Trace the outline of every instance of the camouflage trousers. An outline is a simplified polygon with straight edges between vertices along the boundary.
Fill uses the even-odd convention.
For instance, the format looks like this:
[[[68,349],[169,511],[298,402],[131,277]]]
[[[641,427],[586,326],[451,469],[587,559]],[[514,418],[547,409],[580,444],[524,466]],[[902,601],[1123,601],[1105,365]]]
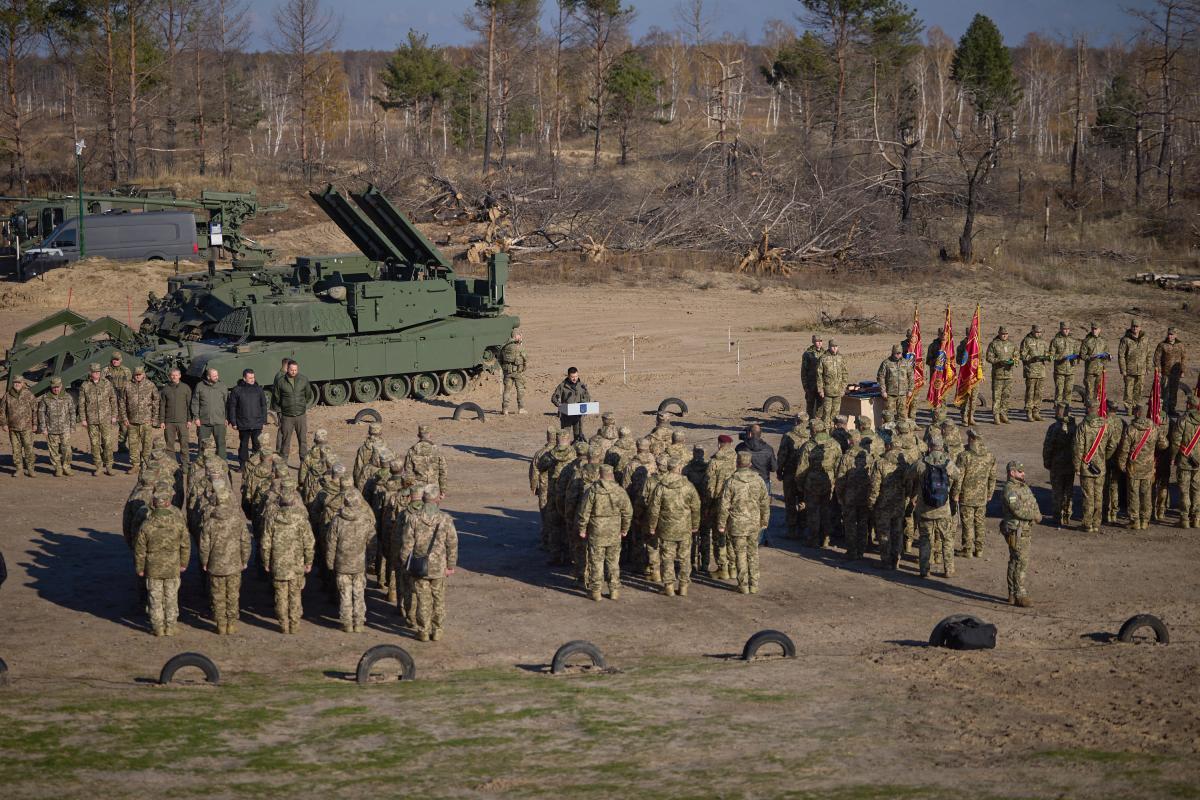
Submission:
[[[821,418],[825,422],[827,429],[832,430],[834,417],[839,413],[842,397],[842,395],[832,395],[826,394],[820,401],[819,413]]]
[[[1131,529],[1140,529],[1148,526],[1153,512],[1153,477],[1140,478],[1131,476],[1128,480],[1128,511]]]
[[[1200,470],[1190,470],[1178,469],[1178,476],[1181,504],[1181,526],[1188,528],[1196,528],[1200,523]]]
[[[1081,475],[1079,481],[1082,492],[1082,526],[1086,531],[1093,532],[1098,531],[1101,524],[1104,476]]]
[[[444,617],[445,579],[412,578],[415,607],[415,627],[418,632],[430,633],[443,627]]]
[[[862,558],[865,552],[870,518],[870,508],[865,505],[841,505],[842,513],[843,531],[847,558],[858,559]]]
[[[977,405],[977,395],[978,391],[976,387],[966,394],[960,408],[961,418],[962,425],[968,426],[974,424],[974,416]]]
[[[597,543],[588,538],[587,545],[589,570],[588,571],[587,587],[589,591],[599,592],[619,590],[621,585],[619,560],[621,547],[620,543]]]
[[[585,584],[588,571],[588,551],[586,539],[580,538],[577,533],[571,537],[571,563],[573,567],[576,580],[581,584]]]
[[[241,573],[237,573],[227,576],[220,576],[209,574],[208,579],[213,616],[219,634],[231,633],[240,616],[240,599]]]
[[[113,464],[113,456],[115,449],[117,427],[108,423],[91,423],[87,429],[93,463],[97,470],[101,468],[111,469]]]
[[[131,464],[134,469],[140,468],[151,457],[151,449],[155,435],[154,428],[149,424],[129,424],[126,432],[127,436],[126,440]]]
[[[758,534],[747,536],[729,536],[728,539],[731,547],[733,564],[736,568],[736,578],[739,590],[745,589],[751,592],[757,592],[759,581],[759,567]]]
[[[1124,389],[1123,401],[1126,409],[1129,412],[1142,402],[1143,393],[1144,375],[1123,375]]]
[[[1040,406],[1042,402],[1042,386],[1043,378],[1039,377],[1026,377],[1024,383],[1024,406],[1029,420],[1038,420],[1041,418],[1040,411]]]
[[[692,561],[691,556],[691,536],[678,540],[660,540],[659,545],[662,585],[667,586],[685,587],[690,583]]]
[[[661,575],[660,539],[656,536],[650,536],[648,532],[644,532],[641,539],[644,556],[645,573],[648,577],[652,577],[656,575]]]
[[[523,373],[504,373],[503,378],[502,403],[502,412],[507,412],[510,408],[510,390],[515,397],[516,405],[519,410],[524,408],[525,390],[525,377]]]
[[[70,438],[70,434],[63,434],[49,433],[47,437],[49,456],[56,475],[72,475],[71,466],[73,458],[73,449]]]
[[[146,578],[146,609],[155,635],[173,634],[178,617],[178,594],[181,581],[179,576],[164,579]]]
[[[696,537],[696,543],[693,550],[695,568],[711,574],[719,570],[725,565],[723,535],[717,533],[714,519],[714,512],[710,510],[705,512],[702,517],[701,527]]]
[[[930,565],[933,549],[937,548],[941,556],[943,568],[948,576],[954,573],[954,550],[953,533],[954,519],[950,517],[928,519],[918,518],[917,523],[919,535],[918,542],[920,575],[925,578],[930,570]]]
[[[879,550],[881,563],[884,567],[892,569],[896,568],[904,549],[905,516],[903,502],[897,506],[886,507],[877,503],[874,512],[875,525],[879,540]]]
[[[959,505],[962,551],[966,557],[977,557],[983,554],[984,546],[986,507]]]
[[[1102,518],[1104,522],[1115,523],[1119,517],[1120,503],[1121,496],[1124,492],[1127,481],[1125,474],[1116,468],[1116,463],[1110,462],[1105,474],[1103,503],[1102,510]]]
[[[33,443],[33,430],[17,430],[9,428],[9,437],[13,456],[14,468],[17,473],[24,471],[31,473],[35,465],[35,455]]]
[[[833,516],[833,503],[831,497],[822,494],[806,499],[807,537],[807,544],[810,546],[827,547],[832,532]]]
[[[1065,375],[1054,374],[1054,402],[1056,406],[1070,406],[1073,387],[1074,373]]]
[[[305,578],[302,574],[292,579],[277,579],[273,580],[276,616],[280,624],[282,633],[296,633],[303,612],[301,595],[305,584]]]
[[[1071,516],[1071,508],[1075,475],[1071,473],[1059,473],[1051,472],[1050,479],[1052,494],[1053,512],[1060,525],[1068,524]]]
[[[1009,595],[1015,598],[1027,596],[1025,583],[1032,536],[1032,526],[1027,522],[1020,522],[1017,530],[1011,533],[1003,533],[1009,548],[1009,559],[1007,569],[1007,585]]]
[[[336,576],[336,582],[339,600],[339,616],[344,631],[351,632],[360,632],[365,626],[366,611],[365,604],[365,572],[347,574],[339,572]]]
[[[540,519],[540,538],[542,550],[551,551],[552,545],[551,537],[552,531],[551,522],[549,519],[550,511],[547,505],[547,499],[544,495],[538,494],[538,503]]]
[[[1098,398],[1098,391],[1102,370],[1097,370],[1093,372],[1084,371],[1083,384],[1085,396],[1089,400]]]
[[[793,477],[788,476],[781,480],[782,485],[785,511],[787,537],[792,539],[799,538],[800,530],[800,513],[798,508],[801,498],[798,494]]]
[[[907,417],[907,396],[901,395],[889,394],[884,401],[884,411],[890,411],[893,415],[893,420],[899,420]]]
[[[1011,379],[993,377],[991,391],[993,418],[994,422],[1007,421],[1011,397]]]
[[[412,586],[412,579],[403,568],[394,568],[393,575],[393,585],[395,592],[395,602],[397,606],[397,613],[411,627],[415,625],[415,603]]]

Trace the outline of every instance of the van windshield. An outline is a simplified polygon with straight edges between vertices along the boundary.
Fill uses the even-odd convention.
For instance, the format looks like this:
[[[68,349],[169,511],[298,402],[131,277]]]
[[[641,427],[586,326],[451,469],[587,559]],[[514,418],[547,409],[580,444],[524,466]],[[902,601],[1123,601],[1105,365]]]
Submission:
[[[76,238],[75,227],[72,223],[68,223],[59,226],[43,243],[44,246],[65,247],[74,247]]]

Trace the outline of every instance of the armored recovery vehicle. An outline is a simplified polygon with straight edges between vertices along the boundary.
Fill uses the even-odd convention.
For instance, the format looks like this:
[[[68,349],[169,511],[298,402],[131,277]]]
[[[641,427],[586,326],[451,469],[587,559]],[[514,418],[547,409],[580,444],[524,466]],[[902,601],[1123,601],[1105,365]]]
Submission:
[[[165,383],[169,370],[178,366],[190,382],[200,380],[207,368],[216,368],[227,383],[233,383],[244,368],[252,368],[269,387],[284,358],[295,358],[315,388],[309,402],[340,405],[346,402],[458,394],[484,371],[495,367],[499,351],[520,321],[504,313],[508,260],[500,253],[489,262],[487,279],[458,278],[444,255],[374,187],[353,195],[355,206],[331,186],[311,197],[361,251],[357,254],[303,257],[287,267],[217,270],[172,277],[166,298],[152,298],[139,331],[108,317],[93,321],[69,311],[59,312],[17,333],[7,358],[8,376],[24,373],[36,393],[42,391],[56,374],[69,384],[84,379],[88,361],[104,361],[116,349],[128,354],[126,365],[143,364],[154,382]],[[39,345],[34,340],[61,325],[71,332]]]

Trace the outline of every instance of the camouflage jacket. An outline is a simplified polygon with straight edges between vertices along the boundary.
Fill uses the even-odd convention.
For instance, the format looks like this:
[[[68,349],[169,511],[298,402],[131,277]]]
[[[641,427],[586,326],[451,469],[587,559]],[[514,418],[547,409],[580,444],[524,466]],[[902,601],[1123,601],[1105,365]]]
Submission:
[[[0,398],[0,423],[14,431],[28,431],[37,427],[37,400],[28,387],[24,387],[18,392],[10,386]]]
[[[246,566],[251,554],[251,537],[245,517],[233,506],[227,511],[207,515],[202,522],[198,547],[201,566],[212,576],[227,576],[241,573]]]
[[[1012,533],[1020,527],[1036,521],[1040,518],[1041,514],[1035,497],[1032,491],[1024,481],[1009,478],[1006,482],[1003,494],[1002,519],[1002,533]]]
[[[690,446],[683,442],[677,443],[673,442],[665,448],[664,452],[669,458],[678,459],[681,463],[685,463],[690,460]]]
[[[548,443],[535,452],[531,458],[528,473],[530,491],[538,496],[540,502],[544,505],[545,499],[546,476],[539,467],[542,457],[552,448]]]
[[[1089,417],[1077,424],[1072,446],[1072,462],[1075,470],[1082,478],[1089,477],[1098,478],[1105,474],[1108,461],[1118,443],[1110,425],[1101,417]],[[1099,436],[1099,443],[1090,462],[1085,461],[1087,454],[1097,440]]]
[[[905,508],[910,498],[907,476],[908,466],[901,452],[893,449],[874,461],[871,466],[870,474],[873,493],[875,497],[875,508],[883,510],[899,511]]]
[[[123,365],[115,368],[110,365],[103,368],[101,372],[101,379],[109,381],[113,386],[119,397],[120,395],[132,381],[132,371],[127,367]]]
[[[808,433],[800,424],[796,424],[781,438],[777,456],[777,464],[776,477],[780,479],[790,479],[794,476],[796,459],[800,449],[809,439]]]
[[[736,472],[736,453],[733,447],[727,447],[717,451],[708,462],[705,475],[704,490],[702,497],[705,503],[714,504],[718,501],[726,482]]]
[[[888,358],[882,361],[877,371],[876,379],[880,386],[889,396],[903,398],[913,391],[914,371],[910,362],[903,358]]]
[[[819,363],[818,378],[818,387],[827,397],[838,397],[843,396],[849,382],[848,371],[844,357],[841,353],[835,354],[826,351],[822,356]]]
[[[835,470],[835,490],[839,503],[844,507],[850,506],[859,507],[872,505],[875,501],[871,476],[871,470],[876,459],[866,450],[859,447],[844,453],[839,460]]]
[[[159,394],[156,386],[148,380],[143,378],[140,382],[130,381],[125,387],[119,398],[120,414],[121,423],[127,425],[150,425],[154,426],[158,425],[159,399]]]
[[[1200,468],[1200,442],[1188,453],[1184,452],[1200,428],[1200,411],[1190,409],[1182,415],[1172,427],[1170,434],[1170,446],[1178,469],[1190,472]]]
[[[657,472],[648,472],[638,492],[632,499],[634,514],[634,521],[639,530],[648,533],[649,529],[650,500],[665,474]]]
[[[877,457],[882,456],[885,449],[882,434],[876,431],[872,428],[864,428],[860,430],[861,435],[859,447],[869,452],[872,456]]]
[[[818,499],[823,497],[828,498],[832,496],[837,466],[842,454],[841,447],[833,437],[826,433],[820,433],[801,453],[796,466],[797,486],[801,487],[806,498]]]
[[[665,422],[655,427],[647,436],[650,442],[650,451],[655,455],[659,455],[672,443],[673,431],[669,422]]]
[[[539,463],[539,471],[544,476],[547,507],[553,510],[558,509],[555,500],[555,484],[559,476],[566,467],[576,456],[573,446],[553,447],[543,455]]]
[[[521,373],[526,371],[527,358],[521,343],[511,340],[501,348],[499,355],[499,363],[504,374]]]
[[[631,494],[636,491],[634,484],[635,480],[640,481],[639,472],[643,472],[646,466],[656,461],[653,455],[648,453],[636,454],[626,462],[622,471],[616,474],[617,481]],[[640,482],[636,488],[640,488]]]
[[[925,506],[922,490],[925,474],[930,466],[941,465],[945,467],[950,484],[948,498],[956,497],[958,480],[961,474],[956,464],[941,450],[928,453],[909,468],[909,492],[915,499],[915,515],[921,519],[943,519],[951,517],[951,503],[948,501],[940,507],[933,508]]]
[[[419,441],[409,449],[405,457],[404,464],[405,473],[415,478],[417,483],[437,485],[442,494],[446,494],[448,489],[447,470],[445,459],[437,445],[424,441]]]
[[[716,519],[718,528],[723,530],[727,536],[738,537],[748,537],[755,536],[769,524],[770,503],[765,484],[760,476],[752,468],[743,468],[737,470],[726,482],[721,492]]]
[[[1173,374],[1181,375],[1184,367],[1185,355],[1184,345],[1178,339],[1173,343],[1162,341],[1156,346],[1153,356],[1153,367],[1159,370],[1164,378]]]
[[[1010,379],[1018,356],[1016,344],[1010,340],[1004,340],[997,336],[989,343],[985,355],[985,361],[992,366],[991,376],[993,381]]]
[[[1168,448],[1168,438],[1162,426],[1155,425],[1152,420],[1143,417],[1135,419],[1127,425],[1116,452],[1117,466],[1131,478],[1140,479],[1150,479],[1154,477],[1155,469],[1155,452]]]
[[[151,476],[146,475],[144,479],[140,478],[128,497],[123,509],[122,520],[122,526],[123,536],[128,546],[132,547],[134,542],[136,533],[135,522],[141,516],[144,509],[148,509],[153,495],[155,482]]]
[[[356,488],[362,490],[370,474],[372,462],[375,460],[377,451],[386,445],[382,436],[369,436],[365,442],[357,449],[353,466],[352,477]]]
[[[1101,356],[1109,355],[1107,342],[1102,337],[1089,334],[1085,336],[1080,345],[1079,354],[1084,364],[1085,374],[1091,376],[1098,375],[1105,370],[1106,359]]]
[[[963,450],[956,458],[956,464],[961,473],[955,500],[960,506],[977,507],[986,506],[994,492],[996,484],[996,464],[995,457],[982,442],[976,440],[976,444]]]
[[[616,477],[622,475],[628,463],[636,453],[636,444],[632,437],[619,438],[612,443],[605,455],[605,462],[613,467]]]
[[[1019,353],[1023,368],[1023,377],[1028,378],[1043,378],[1045,374],[1045,365],[1049,358],[1048,342],[1044,339],[1029,332],[1022,340],[1020,344]]]
[[[664,541],[681,541],[690,538],[693,531],[698,530],[700,522],[700,500],[694,486],[684,476],[671,473],[663,476],[650,499],[648,529]]]
[[[39,430],[52,434],[66,435],[72,432],[77,421],[77,413],[75,401],[69,393],[63,391],[56,395],[50,392],[41,397],[38,407],[38,426]]]
[[[406,515],[399,560],[402,565],[407,563],[410,556],[428,557],[428,571],[425,579],[434,580],[444,578],[447,571],[456,568],[458,552],[458,541],[455,527],[449,515],[439,510],[436,504],[424,503],[419,511]]]
[[[1118,365],[1121,375],[1138,376],[1144,376],[1151,371],[1151,364],[1153,352],[1149,341],[1144,333],[1136,337],[1131,332],[1127,330],[1120,340],[1118,347]]]
[[[1057,376],[1073,376],[1078,362],[1077,358],[1079,354],[1080,342],[1076,339],[1060,332],[1054,336],[1049,345],[1049,355],[1054,365],[1053,374]]]
[[[801,381],[803,389],[816,391],[819,381],[819,363],[822,356],[825,351],[820,349],[815,345],[811,345],[803,352],[801,366]]]
[[[600,465],[588,463],[584,461],[574,472],[571,482],[567,487],[564,502],[564,518],[568,530],[572,530],[577,527],[575,523],[580,505],[587,488],[599,479]]]
[[[574,459],[566,463],[550,486],[550,498],[556,510],[568,526],[571,522],[567,515],[568,490],[575,478],[577,472],[587,460],[577,454]]]
[[[376,533],[374,517],[363,504],[359,504],[357,513],[348,518],[349,507],[345,507],[329,524],[325,545],[326,565],[329,570],[338,574],[360,574],[366,572],[366,553],[367,545]]]
[[[603,454],[607,454],[608,450],[615,444],[619,437],[617,426],[611,424],[602,426],[588,441],[589,445],[594,448],[598,448]]]
[[[117,421],[118,415],[116,392],[111,383],[104,380],[94,382],[88,379],[79,387],[79,408],[81,420],[90,424],[113,424]]]
[[[627,533],[632,522],[632,507],[627,493],[614,481],[600,479],[592,484],[587,491],[581,504],[578,523],[578,529],[585,532],[590,543],[601,546],[609,546],[618,544],[622,536]]]
[[[950,427],[950,433],[942,433],[944,448],[945,451],[952,461],[956,461],[958,456],[966,449],[966,442],[961,429],[957,426]]]
[[[135,539],[134,548],[136,571],[148,578],[157,579],[179,578],[182,569],[186,567],[190,556],[190,540],[182,514],[176,509],[169,507],[152,510],[141,524]]]
[[[1043,447],[1043,466],[1053,475],[1061,476],[1073,475],[1076,471],[1073,453],[1076,426],[1074,418],[1069,418],[1064,422],[1055,420],[1048,428],[1044,438]]]
[[[313,444],[301,460],[297,480],[300,487],[306,487],[313,480],[323,475],[336,460],[336,456],[331,445],[326,444]]]
[[[298,504],[289,506],[277,505],[266,517],[260,547],[263,564],[276,580],[290,580],[300,578],[313,563],[315,540],[310,522],[302,506]]]
[[[422,500],[412,501],[410,497],[392,496],[385,507],[383,515],[383,523],[380,529],[380,546],[385,548],[384,552],[397,568],[401,569],[403,565],[399,561],[403,543],[403,533],[407,523],[408,516],[419,512],[423,506]]]

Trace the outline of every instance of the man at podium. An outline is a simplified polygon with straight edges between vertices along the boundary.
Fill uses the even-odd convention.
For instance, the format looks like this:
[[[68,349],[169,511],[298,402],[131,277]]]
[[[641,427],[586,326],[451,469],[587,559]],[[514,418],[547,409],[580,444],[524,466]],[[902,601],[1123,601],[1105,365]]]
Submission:
[[[592,401],[587,385],[580,380],[578,368],[572,366],[567,371],[566,377],[556,388],[551,398],[551,403],[559,410],[560,428],[571,428],[576,441],[583,439],[582,422],[582,415],[569,415],[563,412],[562,406],[570,404],[588,403]]]

